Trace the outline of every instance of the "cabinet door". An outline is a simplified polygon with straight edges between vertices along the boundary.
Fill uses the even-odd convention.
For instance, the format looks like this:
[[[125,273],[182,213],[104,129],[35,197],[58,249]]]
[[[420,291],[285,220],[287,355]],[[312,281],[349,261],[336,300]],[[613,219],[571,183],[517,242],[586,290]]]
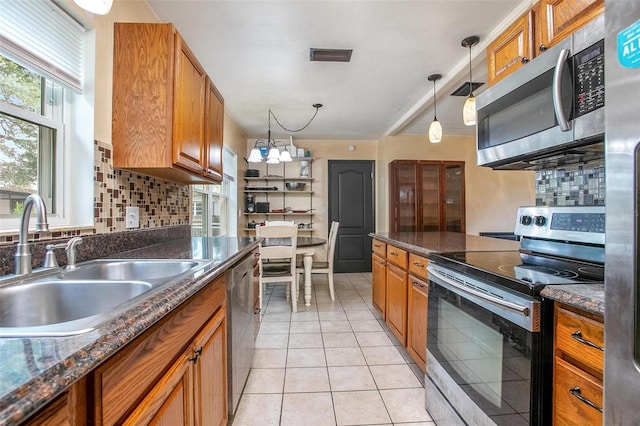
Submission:
[[[207,78],[205,125],[205,142],[203,146],[203,158],[205,158],[205,175],[222,183],[223,175],[222,160],[223,138],[224,116],[224,101],[221,95],[216,88],[211,80]]]
[[[426,232],[437,231],[441,231],[441,211],[440,206],[442,201],[440,184],[441,178],[441,168],[439,162],[429,164],[421,163],[421,227],[420,231]]]
[[[428,290],[427,283],[410,276],[408,289],[409,293],[408,300],[407,348],[409,353],[423,371],[425,371],[426,361],[427,325],[427,312]]]
[[[226,335],[226,309],[224,305],[214,316],[197,337],[194,346],[194,351],[199,355],[194,365],[195,372],[194,379],[195,426],[204,425],[226,425],[227,415]]]
[[[392,331],[403,345],[406,346],[407,303],[407,279],[408,275],[406,271],[395,266],[389,263],[386,269],[386,282],[387,286],[386,297],[386,322]]]
[[[205,88],[206,73],[179,34],[176,31],[175,38],[176,52],[175,61],[173,122],[173,163],[202,174],[204,167],[203,149],[204,137]]]
[[[386,279],[386,260],[376,254],[372,254],[372,300],[374,307],[376,307],[381,314],[382,318],[385,319]]]
[[[464,162],[452,163],[443,163],[443,201],[442,205],[443,209],[441,226],[440,230],[444,231],[459,232],[464,233],[466,228],[465,223],[465,193]]]
[[[534,34],[533,30],[534,26],[534,11],[530,11],[517,20],[504,32],[487,47],[488,84],[491,85],[502,79],[524,65],[525,63],[533,58],[533,46],[532,41]]]
[[[418,207],[417,200],[417,166],[416,162],[395,162],[390,165],[390,176],[392,181],[390,187],[392,192],[390,218],[390,223],[392,231],[399,232],[413,232],[417,231],[417,221],[418,217],[417,212]]]
[[[193,373],[191,357],[191,348],[181,355],[168,371],[146,396],[129,417],[124,421],[124,425],[135,425],[146,424],[167,426],[176,425],[193,425]]]
[[[541,0],[541,23],[542,27],[541,36],[542,37],[541,44],[547,48],[551,47],[564,38],[568,36],[585,24],[604,11],[604,0]]]

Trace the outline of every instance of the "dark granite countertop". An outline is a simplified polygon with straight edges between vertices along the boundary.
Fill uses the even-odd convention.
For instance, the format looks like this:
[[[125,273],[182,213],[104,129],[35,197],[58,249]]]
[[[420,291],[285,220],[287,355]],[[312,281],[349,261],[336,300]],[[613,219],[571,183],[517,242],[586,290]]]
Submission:
[[[520,247],[520,243],[515,241],[471,235],[453,232],[397,232],[393,233],[371,233],[370,236],[377,239],[413,253],[425,256],[435,252],[472,251],[505,251],[512,250],[517,251]]]
[[[171,258],[212,260],[206,267],[178,280],[150,291],[144,299],[131,303],[122,314],[88,333],[67,337],[27,338],[0,338],[0,424],[5,425],[19,424],[120,349],[228,269],[258,245],[256,238],[219,237],[215,238],[186,238],[112,255],[111,258],[145,258],[152,259]]]
[[[476,236],[452,232],[405,232],[403,233],[371,233],[370,236],[377,239],[413,253],[428,257],[430,253],[462,251],[498,251],[519,250],[520,242],[493,238]],[[597,314],[604,315],[604,284],[585,284],[583,285],[558,285],[545,287],[542,292],[542,296]]]
[[[564,285],[548,286],[543,289],[541,293],[542,296],[592,313],[604,316],[604,284],[586,284],[584,285]]]

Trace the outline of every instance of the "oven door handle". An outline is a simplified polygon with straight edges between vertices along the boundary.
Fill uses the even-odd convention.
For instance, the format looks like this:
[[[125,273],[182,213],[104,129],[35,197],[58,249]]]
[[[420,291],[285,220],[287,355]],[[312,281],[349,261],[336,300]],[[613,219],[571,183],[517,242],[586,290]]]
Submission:
[[[530,311],[529,307],[524,306],[497,298],[467,287],[460,284],[455,281],[448,278],[429,266],[427,269],[428,273],[461,291],[479,298],[487,302],[492,304],[522,315],[528,318]]]

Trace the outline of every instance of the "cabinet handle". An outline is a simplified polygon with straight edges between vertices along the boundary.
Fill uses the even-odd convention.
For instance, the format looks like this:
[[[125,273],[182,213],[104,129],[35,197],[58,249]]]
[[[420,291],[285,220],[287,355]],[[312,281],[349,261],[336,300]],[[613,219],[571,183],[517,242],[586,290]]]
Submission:
[[[382,246],[378,244],[374,244],[375,249],[376,248],[380,248]]]
[[[541,52],[545,52],[548,48],[543,44],[542,43],[539,47],[539,51]]]
[[[412,283],[414,287],[424,289],[426,289],[426,286],[422,284],[415,281]]]
[[[603,409],[588,399],[581,395],[581,391],[579,387],[578,388],[577,386],[570,389],[569,388],[569,393],[587,405],[595,409],[601,413],[603,412]]]
[[[257,308],[254,310],[254,314],[256,314],[256,315],[261,313],[261,308],[257,307],[259,308]]]
[[[426,265],[418,262],[414,262],[413,265],[419,267],[424,268],[422,267],[426,267]]]
[[[522,64],[526,64],[530,61],[529,58],[525,57],[524,57],[521,58],[521,62]]]
[[[599,346],[596,344],[588,340],[584,339],[580,330],[578,330],[571,334],[571,337],[581,343],[601,351],[604,351],[604,348]]]
[[[194,352],[194,354],[198,356],[202,354],[203,348],[203,347],[198,348],[200,349],[195,349]]]
[[[197,354],[192,357],[188,358],[189,361],[194,363],[195,364],[196,364],[198,359],[198,355]]]
[[[390,255],[397,256],[398,256],[398,253],[394,252],[390,252]]]

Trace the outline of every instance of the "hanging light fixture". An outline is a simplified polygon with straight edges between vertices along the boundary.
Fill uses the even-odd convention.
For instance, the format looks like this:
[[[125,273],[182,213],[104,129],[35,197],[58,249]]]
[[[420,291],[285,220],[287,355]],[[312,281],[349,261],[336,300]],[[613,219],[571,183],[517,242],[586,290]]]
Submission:
[[[287,132],[293,133],[300,132],[310,125],[310,124],[316,116],[319,109],[324,105],[317,103],[312,105],[315,109],[315,113],[307,123],[302,127],[298,129],[289,129],[283,126],[269,107],[267,139],[260,139],[256,140],[254,147],[251,151],[249,156],[246,161],[250,163],[255,163],[262,162],[263,158],[263,154],[259,147],[260,144],[265,144],[268,151],[266,158],[266,164],[278,164],[282,162],[291,162],[292,160],[291,154],[285,146],[282,152],[277,148],[276,143],[271,137],[271,117],[273,117],[278,125]]]
[[[473,90],[471,58],[471,47],[475,45],[479,42],[479,36],[469,36],[462,40],[461,45],[464,47],[468,47],[469,51],[469,93],[468,97],[465,102],[463,108],[463,120],[465,125],[470,126],[476,125],[476,101],[473,95]]]
[[[113,0],[74,0],[75,3],[80,7],[92,13],[100,15],[104,15],[108,14],[112,6]]]
[[[442,78],[441,74],[433,74],[428,76],[428,80],[433,82],[434,104],[434,118],[429,127],[428,132],[429,141],[432,143],[437,143],[441,142],[442,138],[442,127],[441,123],[437,120],[437,106],[436,85],[436,81]]]

